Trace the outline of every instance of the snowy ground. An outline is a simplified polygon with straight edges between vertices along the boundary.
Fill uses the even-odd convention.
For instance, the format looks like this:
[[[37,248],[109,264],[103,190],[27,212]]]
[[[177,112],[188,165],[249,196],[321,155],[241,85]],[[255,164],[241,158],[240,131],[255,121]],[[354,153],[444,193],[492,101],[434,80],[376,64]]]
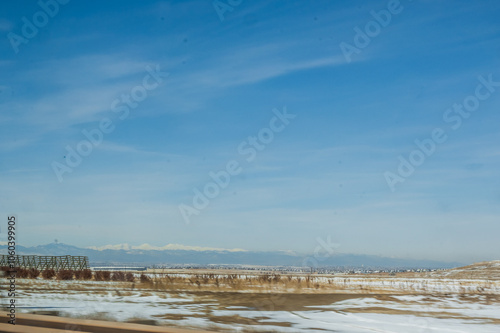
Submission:
[[[18,280],[18,296],[16,301],[19,312],[57,312],[60,316],[85,317],[123,321],[132,321],[163,325],[208,329],[226,332],[308,332],[319,330],[330,332],[392,332],[396,333],[457,332],[500,332],[500,296],[489,294],[449,294],[407,295],[385,294],[375,295],[349,294],[280,294],[213,292],[184,292],[160,291],[132,288],[130,284],[107,282],[49,281],[39,280]],[[6,304],[5,285],[2,280],[2,305]]]

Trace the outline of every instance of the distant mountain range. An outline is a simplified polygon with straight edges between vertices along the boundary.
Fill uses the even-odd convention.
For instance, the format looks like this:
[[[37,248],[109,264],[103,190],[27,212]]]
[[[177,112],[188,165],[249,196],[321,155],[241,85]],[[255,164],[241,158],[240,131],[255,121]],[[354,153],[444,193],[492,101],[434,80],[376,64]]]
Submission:
[[[279,266],[305,267],[310,266],[318,267],[371,268],[384,268],[388,269],[397,268],[451,268],[464,266],[464,263],[392,258],[368,255],[343,254],[339,253],[323,258],[319,258],[291,252],[278,251],[270,252],[215,250],[198,251],[192,250],[178,250],[108,249],[100,250],[85,248],[81,248],[61,243],[52,243],[31,247],[16,246],[16,254],[25,255],[51,255],[58,256],[65,255],[88,256],[92,266],[99,265],[139,265],[143,266],[158,265],[191,265],[195,266],[216,265]],[[0,254],[7,254],[7,245],[0,245]]]

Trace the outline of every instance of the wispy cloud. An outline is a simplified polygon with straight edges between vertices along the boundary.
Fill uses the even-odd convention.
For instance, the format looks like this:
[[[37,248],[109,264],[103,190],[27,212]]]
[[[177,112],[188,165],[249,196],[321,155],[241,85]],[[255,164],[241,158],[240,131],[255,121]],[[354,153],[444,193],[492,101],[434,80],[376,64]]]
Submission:
[[[299,51],[300,46],[293,43],[274,43],[276,44],[254,46],[242,46],[238,49],[234,50],[228,54],[221,54],[215,57],[219,61],[210,63],[209,70],[195,71],[190,74],[187,81],[210,87],[227,87],[248,84],[253,84],[299,71],[324,67],[333,66],[345,65],[345,61],[342,57],[333,55],[331,56],[315,57],[285,56],[288,54],[302,54]]]
[[[0,142],[0,151],[14,151],[21,148],[29,146],[35,142],[38,141],[34,138],[27,138],[29,139],[24,139],[12,140]]]

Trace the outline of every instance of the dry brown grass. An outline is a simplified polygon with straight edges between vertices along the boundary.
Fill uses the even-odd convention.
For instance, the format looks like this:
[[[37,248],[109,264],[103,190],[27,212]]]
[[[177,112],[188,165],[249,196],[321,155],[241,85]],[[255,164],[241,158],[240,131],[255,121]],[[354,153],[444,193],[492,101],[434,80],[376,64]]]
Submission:
[[[465,279],[484,279],[496,281],[500,281],[500,260],[495,260],[497,261],[481,262],[470,265],[447,270],[438,271],[430,273],[425,274],[425,276],[433,277],[437,278],[442,277],[442,278]]]
[[[480,271],[486,264],[482,264],[453,270],[421,273],[408,272],[393,274],[384,273],[370,274],[280,274],[274,272],[260,272],[244,273],[240,271],[218,270],[183,270],[179,272],[168,273],[164,271],[147,272],[135,275],[130,272],[110,272],[98,271],[94,272],[94,281],[113,281],[114,285],[121,282],[131,289],[182,291],[255,293],[279,294],[288,293],[311,294],[332,294],[336,293],[359,294],[387,294],[391,293],[404,294],[448,293],[457,294],[500,294],[500,281],[490,280],[487,274],[481,274],[482,279],[468,280],[470,272]],[[92,279],[92,272],[88,270],[86,279],[83,276],[84,272],[74,273],[77,280]],[[500,264],[492,264],[489,271],[500,268]],[[51,272],[43,272],[41,276],[46,277]]]
[[[399,275],[395,276],[353,275],[302,275],[298,276],[274,274],[262,274],[250,275],[210,273],[202,274],[181,274],[156,273],[152,274],[142,274],[141,282],[136,287],[157,290],[165,290],[239,292],[249,293],[253,292],[266,293],[306,293],[310,294],[325,293],[380,294],[396,293],[403,294],[440,293],[471,294],[500,294],[500,282],[488,280],[470,281],[466,280],[424,279],[420,276],[414,277]]]
[[[141,274],[139,287],[166,290],[177,290],[181,289],[188,290],[217,291],[262,291],[266,292],[283,291],[299,291],[304,289],[321,290],[325,289],[329,285],[319,281],[312,276],[300,277],[287,276],[283,277],[279,274],[264,274],[256,276],[241,275],[235,274],[195,274],[187,275],[167,274],[156,273],[158,274]]]

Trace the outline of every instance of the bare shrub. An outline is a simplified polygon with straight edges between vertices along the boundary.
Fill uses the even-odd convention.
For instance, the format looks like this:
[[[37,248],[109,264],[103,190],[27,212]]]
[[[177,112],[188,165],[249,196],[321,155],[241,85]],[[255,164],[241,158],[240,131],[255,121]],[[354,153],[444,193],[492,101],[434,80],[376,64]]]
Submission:
[[[0,266],[0,271],[5,273],[6,277],[7,276],[11,275],[11,272],[16,270],[15,268],[11,268],[8,266],[2,266],[1,268]]]
[[[47,269],[42,272],[42,277],[45,279],[51,279],[56,276],[56,272],[52,269]]]
[[[102,274],[103,281],[110,281],[111,279],[111,272],[107,271],[103,271]]]
[[[95,274],[95,280],[98,281],[110,281],[111,277],[111,272],[107,271],[96,271]]]
[[[144,274],[141,274],[140,277],[140,282],[143,283],[151,283],[152,281],[150,277]]]
[[[301,289],[302,287],[302,278],[298,277],[297,276],[296,282],[297,280],[297,288]]]
[[[29,278],[33,278],[32,279],[36,278],[40,275],[40,271],[39,270],[35,268],[30,268],[28,272]]]
[[[125,273],[124,273],[120,271],[121,272],[114,272],[112,275],[111,280],[116,281],[125,281]]]
[[[89,269],[85,269],[83,270],[75,270],[74,273],[75,279],[80,280],[91,280],[92,278],[92,271]]]
[[[81,280],[82,272],[82,270],[75,270],[74,272],[74,276],[75,280]]]
[[[29,270],[24,268],[18,268],[17,271],[16,277],[19,278],[28,278],[29,276]]]
[[[135,281],[135,277],[133,273],[129,272],[127,274],[126,272],[125,279],[128,282],[133,282]]]
[[[259,276],[258,281],[262,284],[271,282],[271,278],[272,279],[270,275],[268,274],[262,274],[264,275]]]
[[[74,273],[73,270],[61,270],[57,272],[57,279],[60,280],[73,280]]]
[[[81,278],[84,280],[91,280],[92,278],[92,271],[89,269],[84,269],[82,272]]]

